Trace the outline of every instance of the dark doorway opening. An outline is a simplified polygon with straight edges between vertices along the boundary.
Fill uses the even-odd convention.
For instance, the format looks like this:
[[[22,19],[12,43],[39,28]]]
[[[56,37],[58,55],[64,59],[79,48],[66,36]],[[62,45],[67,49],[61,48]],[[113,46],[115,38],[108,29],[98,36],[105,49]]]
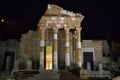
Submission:
[[[8,70],[11,71],[12,71],[12,70],[14,67],[14,65],[15,53],[14,51],[8,51],[4,52],[3,67],[3,71],[5,71],[7,66],[9,69]],[[7,62],[8,57],[10,58],[9,61],[10,59],[9,64]],[[7,63],[9,65],[6,66]]]
[[[83,55],[84,67],[87,68],[87,62],[90,62],[91,66],[91,69],[93,69],[93,63],[94,65],[93,56],[93,52],[83,52]]]

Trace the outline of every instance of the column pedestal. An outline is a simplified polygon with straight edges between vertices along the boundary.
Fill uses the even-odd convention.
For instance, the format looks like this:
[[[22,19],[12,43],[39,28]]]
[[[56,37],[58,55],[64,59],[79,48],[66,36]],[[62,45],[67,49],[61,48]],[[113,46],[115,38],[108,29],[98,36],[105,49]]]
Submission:
[[[26,70],[32,70],[32,61],[31,60],[27,60],[27,66]]]
[[[19,70],[19,60],[15,60],[14,65],[14,69],[12,70],[17,71]]]

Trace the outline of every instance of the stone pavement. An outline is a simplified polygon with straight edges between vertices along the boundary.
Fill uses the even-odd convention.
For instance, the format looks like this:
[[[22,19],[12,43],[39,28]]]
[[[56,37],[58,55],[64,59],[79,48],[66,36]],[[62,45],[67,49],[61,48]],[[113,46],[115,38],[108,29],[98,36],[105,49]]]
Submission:
[[[10,78],[10,74],[12,74],[8,71],[6,71],[2,72],[1,70],[0,75],[0,80],[8,80],[6,79]]]

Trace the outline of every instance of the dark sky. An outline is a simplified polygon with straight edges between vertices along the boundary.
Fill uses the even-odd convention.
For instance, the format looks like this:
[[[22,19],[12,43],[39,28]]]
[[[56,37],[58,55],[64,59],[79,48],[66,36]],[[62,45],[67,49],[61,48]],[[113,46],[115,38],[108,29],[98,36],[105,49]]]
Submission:
[[[119,18],[120,20],[119,4],[120,6],[119,2],[115,2],[115,0],[49,0],[51,1],[47,0],[2,0],[4,1],[0,1],[0,19],[4,18],[6,22],[2,23],[0,21],[0,37],[1,39],[20,38],[21,34],[26,33],[29,29],[36,30],[37,28],[37,24],[39,20],[44,13],[47,7],[47,4],[50,3],[58,5],[62,7],[67,10],[75,12],[81,12],[85,17],[82,23],[82,39],[105,39],[118,40],[120,39],[119,35],[120,31],[119,32],[120,22]]]

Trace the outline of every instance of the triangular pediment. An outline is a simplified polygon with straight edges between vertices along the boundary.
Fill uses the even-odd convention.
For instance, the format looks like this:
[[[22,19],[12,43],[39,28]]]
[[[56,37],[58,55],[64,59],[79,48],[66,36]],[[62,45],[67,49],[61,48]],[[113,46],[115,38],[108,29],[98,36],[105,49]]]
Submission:
[[[42,26],[48,28],[52,28],[50,27],[55,26],[59,28],[68,27],[72,29],[73,28],[77,27],[81,27],[81,23],[84,17],[83,15],[79,13],[75,13],[70,11],[68,11],[56,5],[50,4],[48,4],[47,11],[46,9],[45,13],[40,20],[38,24],[38,27]]]
[[[45,15],[50,16],[70,16],[70,17],[74,16],[72,17],[77,16],[81,16],[81,14],[80,13],[76,13],[63,9],[63,8],[56,5],[50,4],[48,4],[47,11],[46,9]]]

